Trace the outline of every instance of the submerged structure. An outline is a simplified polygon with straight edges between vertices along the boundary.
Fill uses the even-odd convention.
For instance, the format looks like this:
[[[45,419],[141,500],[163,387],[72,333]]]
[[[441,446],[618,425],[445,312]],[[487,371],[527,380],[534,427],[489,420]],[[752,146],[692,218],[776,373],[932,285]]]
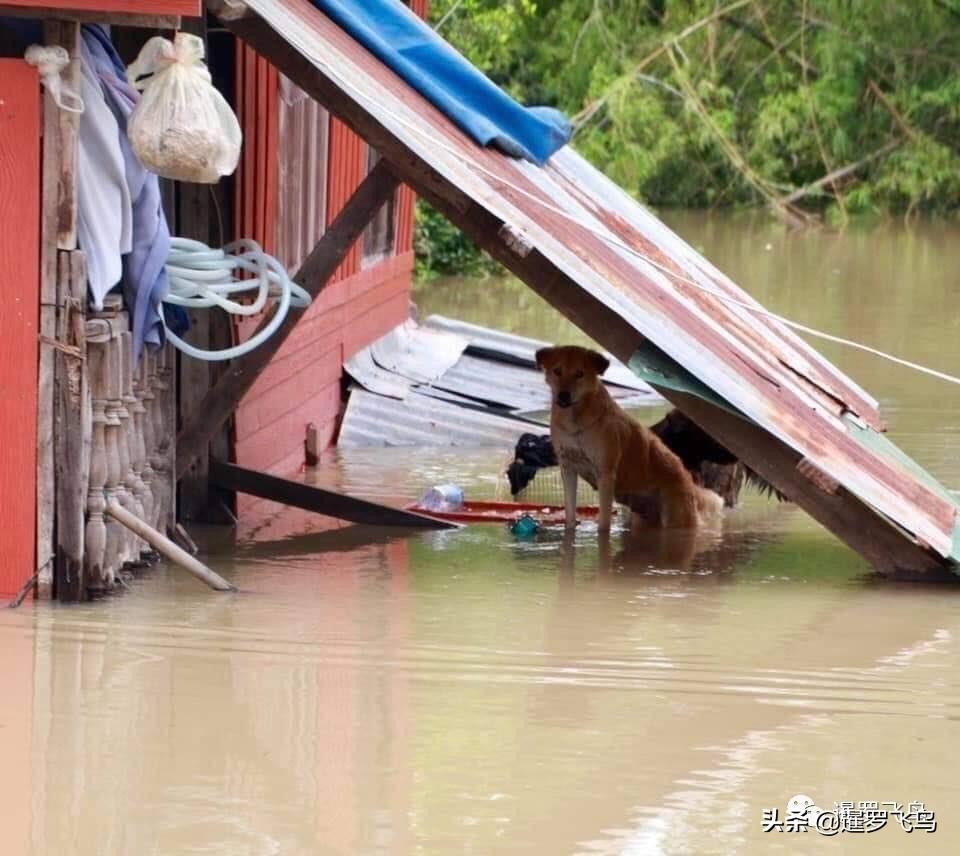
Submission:
[[[180,483],[181,504],[209,505],[227,499],[206,488],[209,454],[281,475],[293,472],[303,458],[298,444],[318,411],[338,413],[344,363],[406,315],[412,194],[421,194],[471,238],[732,452],[885,574],[913,577],[951,576],[960,558],[956,500],[886,439],[877,402],[619,188],[563,143],[555,116],[504,112],[479,115],[446,84],[455,78],[482,103],[491,95],[426,27],[418,27],[397,2],[326,0],[208,0],[207,9],[238,41],[231,85],[247,138],[242,173],[232,188],[235,218],[229,233],[277,240],[274,246],[315,301],[310,311],[292,312],[271,342],[218,372],[159,364],[161,383],[177,384],[179,434],[174,444],[170,420],[154,442],[167,457],[157,465]],[[82,450],[66,483],[82,485],[55,520],[80,538],[80,567],[90,568],[80,529],[95,510],[104,485],[90,483]],[[319,159],[332,165],[337,144],[358,169],[334,186],[325,205],[298,196]],[[365,273],[364,259],[388,272],[379,304],[344,279]],[[314,451],[333,440],[334,416],[313,437]],[[316,136],[319,110],[333,117],[326,138]],[[180,189],[186,212],[195,211],[201,195]],[[124,386],[134,406],[144,382]],[[516,139],[503,129],[516,120],[524,127]],[[41,521],[38,539],[49,548],[50,530]],[[318,154],[317,139],[327,139],[331,154]],[[45,10],[69,22],[76,12]],[[381,236],[392,229],[399,235],[391,247]],[[245,328],[208,335],[248,336]],[[275,158],[287,166],[269,179]],[[44,232],[42,254],[50,252],[51,235]],[[184,3],[171,3],[170,14],[182,14]],[[329,217],[310,221],[309,212],[321,210]],[[541,152],[529,140],[554,143]],[[46,400],[41,373],[41,421]]]

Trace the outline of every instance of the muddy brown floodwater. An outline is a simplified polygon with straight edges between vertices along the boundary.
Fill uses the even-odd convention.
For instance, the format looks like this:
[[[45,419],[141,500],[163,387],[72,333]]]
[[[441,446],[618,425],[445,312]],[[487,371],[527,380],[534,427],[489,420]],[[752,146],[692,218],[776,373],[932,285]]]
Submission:
[[[317,520],[265,506],[241,527],[235,545],[208,531],[209,563],[241,588],[237,596],[215,595],[163,565],[130,582],[130,591],[102,602],[66,608],[45,603],[0,613],[0,832],[3,856],[93,856],[175,854],[560,854],[960,853],[960,589],[878,583],[859,559],[796,509],[751,496],[727,517],[723,536],[705,534],[692,551],[671,541],[631,543],[616,533],[605,551],[587,526],[569,543],[558,530],[521,543],[497,525],[412,537],[345,527],[323,531]],[[798,320],[958,374],[960,228],[935,225],[795,236],[757,219],[666,214],[668,221],[768,306]],[[826,354],[881,399],[894,439],[952,488],[960,488],[960,390],[857,353],[825,345]],[[492,496],[506,450],[387,450],[330,454],[312,479],[372,496],[408,500],[432,482],[458,480],[473,497]],[[422,312],[437,311],[562,342],[576,335],[532,294],[511,282],[437,282],[416,290]],[[822,809],[850,801],[852,825],[862,802],[922,803],[936,814],[937,832],[905,832],[894,814],[880,831],[827,838],[815,832],[762,831],[763,813],[805,793]]]

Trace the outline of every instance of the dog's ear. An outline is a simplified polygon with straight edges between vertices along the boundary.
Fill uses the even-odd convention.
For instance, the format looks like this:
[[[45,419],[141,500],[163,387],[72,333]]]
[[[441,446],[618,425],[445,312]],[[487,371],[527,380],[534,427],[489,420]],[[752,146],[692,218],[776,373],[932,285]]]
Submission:
[[[598,376],[602,376],[609,367],[611,362],[603,355],[595,351],[589,351],[592,368],[594,367]]]
[[[535,356],[535,363],[537,368],[541,370],[548,370],[551,368],[553,359],[556,356],[557,347],[545,347],[536,351]]]

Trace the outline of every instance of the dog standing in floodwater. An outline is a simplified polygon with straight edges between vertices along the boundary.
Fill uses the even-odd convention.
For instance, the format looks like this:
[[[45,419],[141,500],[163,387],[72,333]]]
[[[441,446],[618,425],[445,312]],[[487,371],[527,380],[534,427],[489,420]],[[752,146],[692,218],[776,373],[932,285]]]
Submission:
[[[551,438],[561,467],[564,495],[566,525],[569,529],[576,525],[577,478],[581,477],[599,492],[598,528],[602,532],[609,532],[614,499],[634,510],[632,525],[650,523],[649,506],[651,494],[657,498],[659,509],[656,521],[662,528],[696,529],[706,516],[718,514],[724,505],[721,496],[696,485],[681,460],[649,430],[634,420],[615,403],[600,379],[610,363],[602,354],[580,346],[559,346],[540,349],[536,354],[536,365],[543,371],[551,392]]]

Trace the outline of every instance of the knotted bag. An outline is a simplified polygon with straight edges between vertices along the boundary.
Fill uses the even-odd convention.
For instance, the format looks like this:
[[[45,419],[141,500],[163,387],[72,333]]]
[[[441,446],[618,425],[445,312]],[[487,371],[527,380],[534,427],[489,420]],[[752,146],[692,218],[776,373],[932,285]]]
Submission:
[[[195,183],[217,183],[222,176],[232,174],[238,163],[243,135],[235,115],[227,102],[212,84],[210,73],[204,62],[204,42],[194,34],[178,33],[173,42],[161,37],[151,38],[144,46],[135,62],[128,67],[127,78],[143,94],[129,120],[128,135],[133,149],[147,169],[164,178]]]

